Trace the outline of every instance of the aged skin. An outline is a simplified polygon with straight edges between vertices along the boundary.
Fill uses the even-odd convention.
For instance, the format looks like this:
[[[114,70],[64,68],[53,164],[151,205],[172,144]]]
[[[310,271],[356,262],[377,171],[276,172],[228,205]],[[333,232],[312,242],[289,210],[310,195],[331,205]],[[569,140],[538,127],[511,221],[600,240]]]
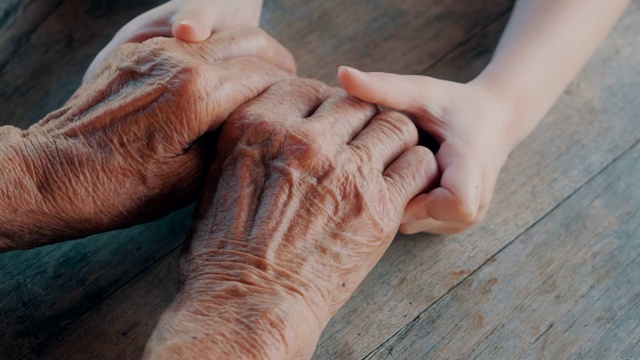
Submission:
[[[180,260],[181,284],[178,296],[161,319],[146,348],[145,357],[149,359],[222,359],[235,358],[282,359],[311,357],[321,332],[329,320],[346,301],[384,253],[398,229],[405,206],[415,195],[430,187],[439,173],[433,155],[426,147],[417,146],[417,129],[407,117],[397,112],[377,113],[377,108],[313,80],[292,80],[276,84],[258,98],[236,110],[224,125],[218,144],[218,156],[210,171],[190,235]]]
[[[234,109],[258,95],[274,83],[293,76],[296,67],[290,53],[260,29],[248,27],[238,27],[213,35],[207,42],[188,44],[175,39],[159,38],[120,47],[98,68],[96,74],[75,93],[65,105],[25,131],[9,126],[0,128],[0,250],[32,247],[131,225],[159,217],[194,201],[206,173],[206,156],[213,157],[213,150],[200,140],[205,133],[216,129]]]

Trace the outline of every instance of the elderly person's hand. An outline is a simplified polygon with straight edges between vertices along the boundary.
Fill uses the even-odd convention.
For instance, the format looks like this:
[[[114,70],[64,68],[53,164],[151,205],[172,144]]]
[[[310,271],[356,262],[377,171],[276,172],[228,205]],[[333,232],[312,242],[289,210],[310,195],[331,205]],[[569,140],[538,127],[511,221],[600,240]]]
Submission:
[[[242,25],[258,26],[261,12],[262,0],[171,0],[138,16],[129,22],[116,33],[113,38],[98,54],[89,67],[85,74],[84,81],[92,76],[98,65],[112,52],[122,44],[133,42],[141,42],[156,37],[174,37],[183,41],[194,42],[206,41],[212,33],[223,31],[233,26]]]
[[[25,131],[9,127],[0,128],[0,141],[3,145],[0,158],[5,166],[0,175],[0,249],[25,248],[127,226],[164,215],[193,201],[206,173],[205,158],[214,154],[198,140],[206,133],[216,129],[234,109],[256,96],[276,82],[292,77],[295,65],[290,53],[260,29],[247,27],[238,27],[215,35],[205,42],[190,45],[175,39],[158,38],[139,44],[128,44],[120,48],[99,67],[96,74],[62,107]]]
[[[276,84],[259,97],[236,111],[224,125],[218,144],[218,157],[211,169],[190,236],[181,258],[181,287],[177,298],[161,319],[146,349],[147,358],[306,358],[310,357],[321,332],[331,317],[346,301],[387,249],[399,226],[405,206],[413,197],[426,189],[438,174],[434,155],[425,147],[417,146],[418,134],[411,120],[397,112],[378,113],[375,107],[315,81],[295,80]]]

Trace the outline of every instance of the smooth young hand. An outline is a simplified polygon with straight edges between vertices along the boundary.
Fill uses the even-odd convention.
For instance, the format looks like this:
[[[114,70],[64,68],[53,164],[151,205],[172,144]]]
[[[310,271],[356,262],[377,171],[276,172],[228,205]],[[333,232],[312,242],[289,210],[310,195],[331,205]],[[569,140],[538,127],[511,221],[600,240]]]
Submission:
[[[473,82],[464,84],[440,80],[424,76],[407,76],[384,73],[364,73],[351,68],[341,67],[338,77],[343,87],[352,95],[359,99],[406,112],[412,116],[417,126],[437,139],[441,145],[436,157],[441,173],[439,186],[415,198],[408,204],[400,230],[404,233],[414,233],[422,231],[437,233],[458,233],[481,221],[486,214],[499,172],[509,153],[516,144],[509,133],[506,111],[487,88]]]
[[[174,37],[187,42],[198,42],[206,40],[212,33],[222,31],[236,25],[246,25],[257,26],[260,19],[262,0],[173,0],[146,12],[133,19],[117,32],[111,41],[103,48],[92,62],[85,74],[83,81],[87,80],[95,71],[96,67],[112,52],[120,45],[131,42],[140,42],[155,37]]]

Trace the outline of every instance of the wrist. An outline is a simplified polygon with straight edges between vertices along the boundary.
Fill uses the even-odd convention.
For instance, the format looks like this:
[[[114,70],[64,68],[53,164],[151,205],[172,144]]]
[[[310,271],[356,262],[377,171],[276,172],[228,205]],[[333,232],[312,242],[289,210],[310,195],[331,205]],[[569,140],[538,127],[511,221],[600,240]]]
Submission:
[[[145,358],[150,359],[163,358],[235,358],[278,359],[302,359],[311,357],[320,335],[322,328],[304,299],[298,294],[293,294],[283,289],[260,286],[234,281],[207,282],[189,281],[181,290],[175,301],[162,317],[145,350]]]
[[[5,250],[31,247],[38,237],[37,231],[33,227],[37,224],[43,224],[38,219],[43,218],[41,205],[42,201],[34,176],[34,167],[28,167],[29,148],[28,144],[29,140],[24,131],[11,126],[0,127],[0,166],[2,170],[0,177],[0,250]]]
[[[513,87],[503,76],[496,74],[492,67],[490,65],[474,79],[469,83],[479,88],[486,94],[492,103],[495,110],[493,113],[496,121],[500,123],[505,148],[508,154],[516,147],[533,131],[539,120],[538,112],[533,107],[536,105],[529,101],[527,96],[523,94]]]
[[[71,158],[64,155],[68,150],[61,139],[51,135],[39,126],[35,125],[28,130],[6,127],[1,128],[0,143],[2,147],[0,158],[3,168],[7,169],[0,176],[0,217],[3,221],[0,225],[0,249],[25,249],[84,235],[85,233],[73,232],[80,222],[71,220],[69,210],[71,201],[65,190],[73,185],[73,180],[65,178],[69,173],[68,165]],[[50,117],[44,121],[54,119]]]

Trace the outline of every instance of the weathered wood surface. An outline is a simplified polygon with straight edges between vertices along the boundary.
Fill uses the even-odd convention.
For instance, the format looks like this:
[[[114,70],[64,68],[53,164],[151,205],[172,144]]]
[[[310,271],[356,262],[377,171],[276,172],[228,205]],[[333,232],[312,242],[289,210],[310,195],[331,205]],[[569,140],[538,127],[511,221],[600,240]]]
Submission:
[[[326,330],[316,351],[316,358],[351,358],[395,356],[402,358],[483,356],[520,354],[530,357],[552,357],[573,354],[587,356],[602,343],[619,348],[595,357],[638,358],[638,263],[638,192],[623,193],[639,175],[638,158],[640,70],[640,2],[636,0],[605,45],[536,131],[513,155],[504,169],[486,222],[462,236],[399,236],[382,260]],[[153,224],[41,249],[0,255],[0,358],[89,358],[136,358],[158,317],[175,292],[175,259],[190,218],[188,209]],[[266,1],[262,25],[296,54],[301,74],[334,83],[336,66],[346,64],[368,69],[404,73],[420,73],[462,81],[472,78],[486,62],[509,13],[511,1],[466,2],[406,1],[350,2],[339,9],[336,2]],[[154,3],[146,2],[62,1],[41,25],[19,25],[31,32],[0,70],[0,122],[26,127],[60,104],[74,91],[90,58],[126,20]],[[589,308],[603,312],[599,327],[568,326]],[[559,288],[548,292],[561,297],[560,301],[536,290],[554,280]],[[3,50],[18,42],[7,40],[4,23],[0,25],[0,43]],[[570,274],[577,283],[561,289]],[[542,315],[530,323],[532,307]],[[578,253],[583,255],[563,264],[563,260]],[[624,262],[612,256],[624,250]],[[35,15],[49,11],[27,8]],[[598,285],[590,289],[582,280]],[[622,199],[626,205],[613,206]],[[596,211],[588,207],[600,203]],[[517,338],[505,339],[512,332]]]
[[[9,124],[24,128],[36,122],[49,112],[59,107],[66,101],[79,85],[85,70],[94,56],[108,41],[119,27],[148,8],[164,2],[160,0],[147,1],[143,0],[9,0],[1,10],[8,18],[0,23],[0,94],[0,125]]]
[[[29,42],[29,37],[41,26],[43,22],[64,0],[5,0],[0,3],[0,50],[0,73],[9,61],[15,56],[22,46]]]
[[[636,180],[640,177],[640,140],[632,147],[507,247],[495,254],[489,261],[410,322],[366,358],[375,359],[464,358],[495,359],[565,359],[640,359],[640,210],[640,189]]]

